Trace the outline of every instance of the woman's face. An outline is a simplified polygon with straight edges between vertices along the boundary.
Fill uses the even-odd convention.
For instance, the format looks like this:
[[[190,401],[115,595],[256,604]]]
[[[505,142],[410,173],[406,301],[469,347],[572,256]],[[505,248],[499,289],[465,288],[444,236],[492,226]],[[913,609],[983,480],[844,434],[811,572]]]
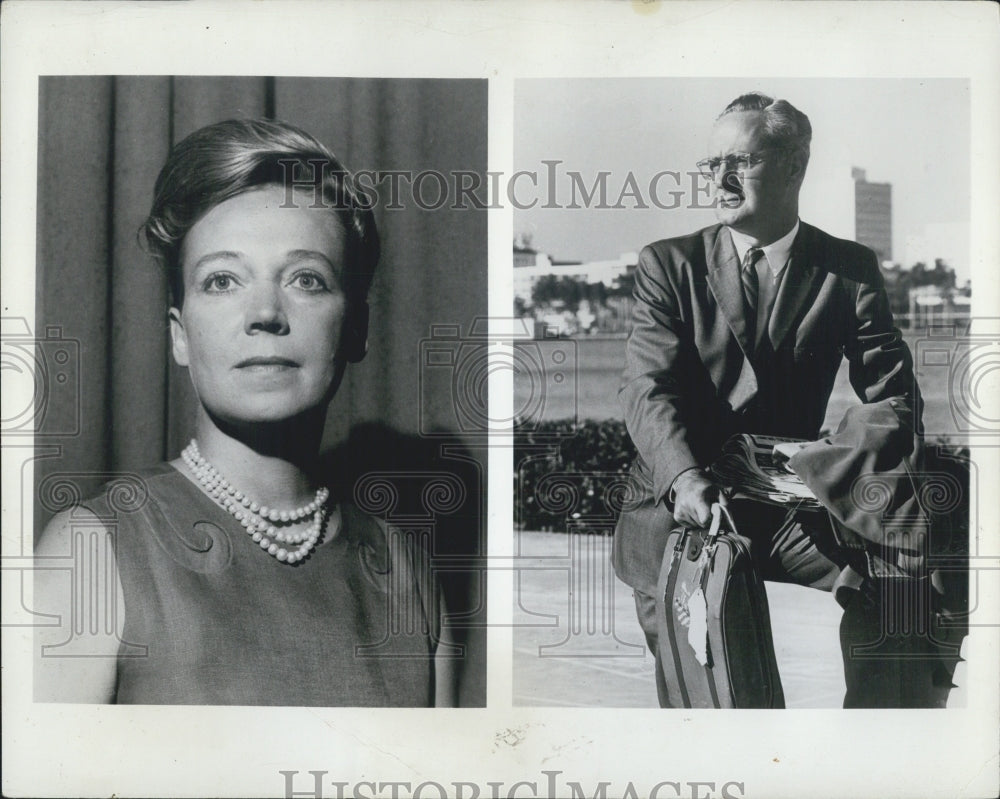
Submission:
[[[207,212],[187,233],[180,252],[184,284],[183,309],[170,309],[173,355],[180,365],[187,366],[200,402],[213,415],[229,422],[263,422],[284,420],[329,401],[331,387],[343,368],[337,353],[347,306],[341,284],[345,269],[345,233],[339,220],[327,209],[311,208],[312,194],[295,195],[295,207],[287,207],[284,188],[266,185],[224,201]]]

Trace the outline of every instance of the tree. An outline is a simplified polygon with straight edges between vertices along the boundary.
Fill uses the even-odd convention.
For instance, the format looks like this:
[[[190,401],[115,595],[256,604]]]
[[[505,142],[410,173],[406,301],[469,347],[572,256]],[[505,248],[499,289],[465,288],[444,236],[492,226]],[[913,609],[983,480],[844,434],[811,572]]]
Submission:
[[[544,305],[551,305],[558,302],[562,303],[568,310],[575,312],[578,308],[584,289],[583,284],[567,276],[543,275],[534,285],[532,289],[532,303],[537,306]]]
[[[635,285],[635,269],[630,269],[615,279],[613,288],[608,292],[609,296],[628,297],[632,297]]]
[[[586,297],[591,304],[597,306],[605,306],[608,295],[608,290],[602,281],[586,285]]]

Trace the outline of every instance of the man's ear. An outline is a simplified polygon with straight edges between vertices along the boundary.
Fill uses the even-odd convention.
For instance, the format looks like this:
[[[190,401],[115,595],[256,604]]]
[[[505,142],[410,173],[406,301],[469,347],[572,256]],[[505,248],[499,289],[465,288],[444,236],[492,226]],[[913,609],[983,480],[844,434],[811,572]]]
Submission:
[[[801,185],[804,178],[807,162],[807,156],[797,149],[788,160],[789,168],[789,182]]]
[[[188,354],[188,344],[184,327],[181,318],[181,313],[179,309],[172,307],[169,312],[170,330],[171,336],[173,357],[178,365],[186,367],[189,365]]]
[[[341,352],[344,359],[351,363],[356,363],[362,361],[367,351],[367,340],[369,317],[369,307],[366,301],[350,304],[344,323],[341,345]]]

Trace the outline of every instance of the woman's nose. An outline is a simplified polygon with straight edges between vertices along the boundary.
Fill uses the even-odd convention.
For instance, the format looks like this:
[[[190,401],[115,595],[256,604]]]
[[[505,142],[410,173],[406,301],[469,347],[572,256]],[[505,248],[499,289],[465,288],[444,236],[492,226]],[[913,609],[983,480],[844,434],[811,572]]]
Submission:
[[[263,332],[281,335],[285,334],[289,331],[288,320],[280,287],[270,283],[260,283],[254,287],[250,294],[250,303],[246,313],[245,331],[248,335]]]

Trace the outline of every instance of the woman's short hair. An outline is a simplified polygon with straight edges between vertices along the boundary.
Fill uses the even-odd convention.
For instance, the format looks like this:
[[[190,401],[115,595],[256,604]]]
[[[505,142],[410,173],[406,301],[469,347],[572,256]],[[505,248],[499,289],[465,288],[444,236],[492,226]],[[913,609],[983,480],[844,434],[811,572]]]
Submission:
[[[812,129],[807,116],[785,100],[775,100],[769,96],[758,92],[751,92],[740,96],[733,100],[717,118],[720,119],[728,114],[738,112],[759,112],[763,122],[766,137],[770,145],[777,147],[790,147],[801,151],[808,161]]]
[[[142,240],[167,271],[173,306],[181,307],[184,291],[180,252],[184,238],[204,213],[226,200],[262,185],[276,184],[313,192],[340,220],[346,232],[346,270],[343,287],[349,303],[364,303],[380,255],[380,243],[369,199],[334,154],[313,136],[290,124],[270,119],[230,119],[199,129],[174,146],[155,183],[153,205],[139,232]]]

